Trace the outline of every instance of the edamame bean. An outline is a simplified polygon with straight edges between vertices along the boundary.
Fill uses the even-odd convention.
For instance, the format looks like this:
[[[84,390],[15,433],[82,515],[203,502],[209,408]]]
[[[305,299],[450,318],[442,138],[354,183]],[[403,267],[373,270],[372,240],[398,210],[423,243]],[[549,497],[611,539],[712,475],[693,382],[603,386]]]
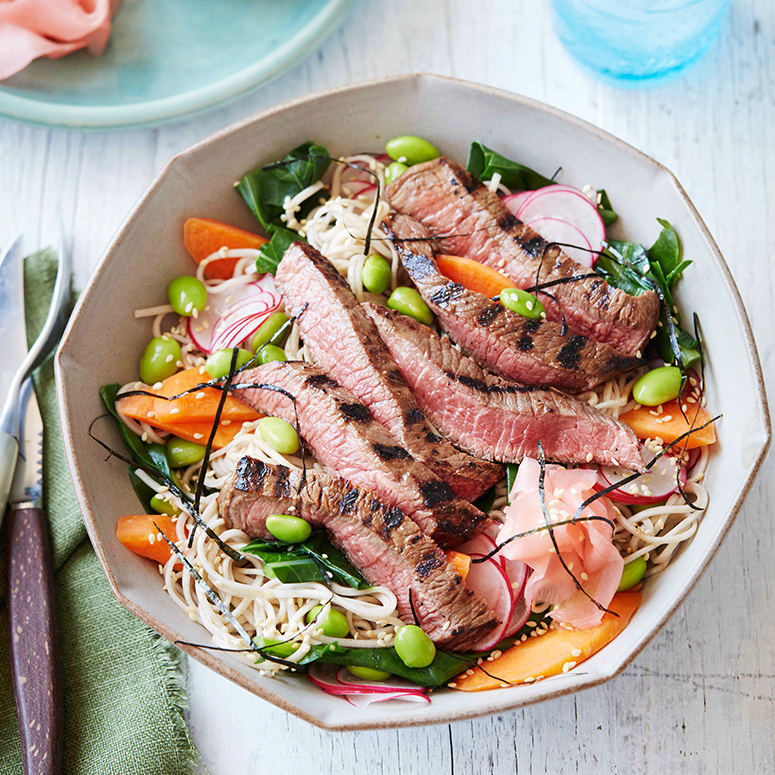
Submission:
[[[251,344],[252,352],[257,352],[264,344],[269,344],[281,346],[290,331],[290,326],[283,328],[288,323],[289,319],[283,312],[275,312],[265,319],[254,335]]]
[[[189,276],[181,276],[172,281],[168,287],[168,299],[175,312],[184,316],[195,316],[204,309],[207,303],[207,291],[203,283],[195,277]]]
[[[393,160],[406,164],[410,166],[435,159],[440,156],[440,152],[430,143],[426,140],[417,136],[405,135],[391,139],[386,145],[386,152]]]
[[[405,172],[408,170],[408,166],[401,162],[395,161],[389,164],[385,170],[385,184],[388,185],[401,176]]]
[[[275,361],[287,361],[287,357],[284,351],[278,346],[271,344],[266,344],[259,349],[256,354],[256,359],[258,363],[263,364]]]
[[[189,441],[178,437],[172,436],[166,443],[166,452],[169,464],[171,468],[180,468],[188,466],[198,462],[204,458],[206,448],[204,445]]]
[[[426,325],[430,325],[434,322],[435,317],[429,306],[425,302],[417,290],[404,286],[400,286],[393,291],[388,299],[387,306]]]
[[[545,309],[543,305],[536,297],[524,290],[515,288],[507,288],[502,291],[500,295],[500,300],[504,307],[518,314],[528,318],[538,319],[545,316]]]
[[[622,576],[617,591],[622,592],[630,589],[642,580],[647,568],[647,561],[641,556],[624,565]]]
[[[331,608],[326,618],[321,621],[318,617],[324,606],[314,606],[308,613],[306,619],[307,623],[310,624],[317,619],[316,625],[323,630],[323,634],[329,637],[341,638],[347,636],[350,630],[346,616],[338,610]]]
[[[408,667],[417,668],[423,668],[428,666],[433,662],[436,652],[435,646],[426,633],[418,625],[408,625],[399,629],[396,634],[394,647],[398,656]]]
[[[299,543],[305,541],[310,535],[312,531],[311,525],[301,518],[289,515],[279,514],[281,515],[271,515],[266,520],[266,527],[269,532],[281,542],[289,543]]]
[[[205,367],[207,372],[211,378],[216,379],[227,376],[229,374],[233,352],[233,348],[228,348],[216,352],[210,355],[205,362]],[[243,349],[238,350],[235,370],[240,368],[252,360],[254,356],[250,351]]]
[[[657,406],[678,397],[681,387],[681,370],[674,366],[665,366],[650,370],[638,379],[633,388],[633,397],[639,404],[647,406]]]
[[[181,360],[182,356],[180,347],[177,341],[166,336],[162,336],[152,339],[148,344],[140,361],[139,368],[140,379],[146,384],[151,385],[164,380],[176,373],[178,369],[178,364]]]
[[[155,512],[172,516],[179,514],[179,510],[172,504],[158,495],[156,495],[151,498],[150,505]]]
[[[391,280],[391,267],[385,258],[377,254],[373,254],[368,257],[363,265],[362,274],[362,281],[365,288],[372,293],[381,294],[389,287]]]
[[[391,673],[374,668],[352,665],[347,667],[348,672],[358,678],[369,681],[381,681],[391,677]]]
[[[270,417],[265,417],[260,420],[258,427],[259,433],[262,439],[274,449],[281,454],[295,454],[299,449],[299,440],[298,435],[292,425],[286,421],[280,418]]]

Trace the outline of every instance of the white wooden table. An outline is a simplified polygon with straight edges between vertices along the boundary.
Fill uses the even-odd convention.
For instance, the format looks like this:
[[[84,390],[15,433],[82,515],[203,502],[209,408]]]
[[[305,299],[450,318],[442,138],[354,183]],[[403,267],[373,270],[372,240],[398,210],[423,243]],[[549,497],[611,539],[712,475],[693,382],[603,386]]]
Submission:
[[[603,127],[663,162],[678,175],[717,239],[737,278],[757,336],[767,378],[775,377],[775,289],[769,259],[775,256],[775,5],[769,0],[735,0],[721,37],[707,58],[677,82],[652,90],[625,91],[606,86],[579,70],[557,43],[545,4],[534,0],[361,0],[340,29],[308,60],[266,88],[214,113],[156,130],[93,134],[48,130],[0,120],[0,244],[21,226],[30,249],[52,242],[59,207],[72,231],[78,283],[82,285],[112,234],[139,195],[170,156],[229,123],[287,99],[345,83],[409,71],[437,72],[506,88],[555,105]],[[320,731],[272,707],[194,662],[188,668],[191,730],[212,775],[362,773],[400,775],[512,773],[775,773],[775,617],[772,610],[775,545],[773,484],[767,464],[714,564],[665,629],[620,677],[606,686],[493,718],[414,730],[337,734]]]

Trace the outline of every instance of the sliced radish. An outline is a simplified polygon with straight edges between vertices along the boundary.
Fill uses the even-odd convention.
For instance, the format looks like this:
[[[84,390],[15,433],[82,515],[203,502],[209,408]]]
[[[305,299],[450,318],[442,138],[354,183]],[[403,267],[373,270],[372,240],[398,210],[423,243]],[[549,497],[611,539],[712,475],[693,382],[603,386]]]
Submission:
[[[647,472],[637,479],[610,493],[606,496],[616,502],[635,505],[647,505],[659,503],[677,491],[677,473],[680,478],[681,486],[686,484],[686,470],[675,457],[666,454],[661,456],[655,465]],[[604,486],[614,485],[635,473],[619,467],[601,466],[599,470]],[[654,459],[654,454],[644,445],[642,452],[644,460],[648,463]]]
[[[497,545],[494,538],[484,533],[480,533],[464,544],[455,547],[456,551],[466,554],[471,555],[475,554],[480,555],[488,555]],[[492,559],[499,559],[497,555]]]
[[[530,221],[525,224],[529,226],[548,242],[559,243],[566,254],[576,262],[591,269],[598,256],[593,252],[590,243],[582,232],[572,224],[559,218],[541,217]]]
[[[510,212],[516,216],[522,204],[536,192],[533,191],[524,191],[506,196],[502,199],[503,203]]]
[[[563,185],[552,185],[537,190],[523,200],[516,213],[517,218],[527,224],[538,219],[549,218],[561,220],[573,226],[584,235],[593,251],[601,251],[606,236],[604,224],[596,207],[582,191],[571,186]],[[587,261],[586,266],[591,266]]]
[[[486,635],[471,648],[475,652],[488,651],[505,637],[505,633],[511,621],[514,601],[510,582],[501,564],[493,559],[480,563],[472,563],[471,567],[465,581],[467,587],[487,601],[499,621],[495,628]],[[480,558],[484,556],[480,554],[471,554],[472,558]]]
[[[281,296],[275,287],[273,275],[266,274],[260,280],[237,287],[233,292],[225,291],[221,293],[208,295],[208,305],[197,317],[188,319],[188,333],[196,347],[206,354],[222,349],[236,346],[248,339],[280,304]]]
[[[405,679],[393,677],[378,682],[362,679],[349,672],[346,667],[341,667],[336,673],[336,680],[350,692],[355,693],[367,692],[388,693],[425,693],[426,688],[417,685]]]
[[[376,683],[361,680],[349,673],[345,667],[315,663],[308,670],[308,679],[328,694],[342,697],[356,707],[365,707],[374,702],[397,700],[416,702],[430,702],[426,689],[403,679],[392,678],[387,681]]]
[[[510,637],[517,633],[524,626],[530,615],[532,607],[532,601],[523,594],[515,601],[511,618],[505,631],[504,638]]]
[[[360,708],[366,707],[375,702],[393,701],[418,702],[424,702],[429,704],[432,700],[426,694],[393,692],[385,694],[357,694],[343,695],[344,699],[354,706]]]

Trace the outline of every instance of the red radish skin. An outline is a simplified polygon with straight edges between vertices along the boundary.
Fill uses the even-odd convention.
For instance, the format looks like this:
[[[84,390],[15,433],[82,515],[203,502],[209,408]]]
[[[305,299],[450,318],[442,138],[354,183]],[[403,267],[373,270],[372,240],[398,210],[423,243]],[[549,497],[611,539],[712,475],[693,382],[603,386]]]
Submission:
[[[513,194],[504,197],[503,202],[509,211],[516,216],[522,204],[531,196],[536,192],[533,191],[525,191]]]
[[[403,679],[390,679],[384,682],[374,683],[361,681],[349,673],[345,667],[316,664],[311,665],[307,674],[311,682],[328,694],[340,696],[351,704],[357,707],[365,707],[374,702],[397,700],[416,702],[430,702],[426,689]]]
[[[612,491],[607,497],[613,501],[629,505],[652,505],[660,503],[678,490],[676,479],[677,470],[682,488],[685,484],[687,479],[686,467],[679,466],[677,459],[670,455],[663,455],[651,470],[623,488]],[[602,488],[615,484],[634,473],[623,469],[603,466],[598,468]],[[655,457],[644,445],[643,456],[647,463]],[[643,486],[649,491],[644,494]]]

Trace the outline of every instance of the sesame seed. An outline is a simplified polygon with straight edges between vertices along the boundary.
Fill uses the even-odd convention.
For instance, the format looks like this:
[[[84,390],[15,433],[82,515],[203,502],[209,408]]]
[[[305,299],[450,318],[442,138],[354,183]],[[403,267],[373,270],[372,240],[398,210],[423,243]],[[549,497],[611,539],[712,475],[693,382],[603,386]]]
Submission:
[[[577,663],[574,661],[569,661],[571,662],[566,662],[563,666],[562,671],[563,669],[563,673],[567,673],[567,672],[575,667]]]
[[[148,536],[148,543],[152,545],[156,542],[156,537],[154,533],[149,533]]]
[[[446,685],[451,688],[455,688],[457,687],[457,683],[455,682],[451,682]]]
[[[580,573],[582,580],[588,580],[589,577],[587,573],[585,572]]]
[[[571,653],[573,655],[571,656],[577,657],[581,655],[582,653],[581,649],[573,649]]]
[[[467,675],[470,676],[474,675],[474,671],[473,669],[469,669],[465,671],[466,676]]]
[[[507,688],[511,685],[510,684],[505,682],[501,682],[500,685],[501,688]]]
[[[493,651],[491,655],[492,659],[498,659],[501,655],[502,657],[502,651],[495,649],[497,650]]]
[[[162,388],[163,387],[163,383],[161,382],[157,382],[153,385],[153,389],[157,390]]]
[[[611,459],[613,464],[616,466],[618,466],[620,465],[619,461],[615,458],[612,457]]]
[[[221,425],[226,426],[230,425],[232,421],[230,420],[222,420],[221,423]]]
[[[195,398],[198,399],[202,399],[206,396],[205,395],[204,391],[200,391],[195,394]]]
[[[589,452],[586,457],[586,462],[591,462],[593,459],[593,454],[590,452]]]
[[[194,433],[193,435],[195,439],[199,440],[203,438],[203,434],[201,433]]]
[[[525,677],[523,682],[527,684],[534,682],[536,680],[534,677],[530,676],[526,677]]]
[[[178,414],[180,413],[180,409],[176,407],[174,407],[170,410],[170,414]]]

